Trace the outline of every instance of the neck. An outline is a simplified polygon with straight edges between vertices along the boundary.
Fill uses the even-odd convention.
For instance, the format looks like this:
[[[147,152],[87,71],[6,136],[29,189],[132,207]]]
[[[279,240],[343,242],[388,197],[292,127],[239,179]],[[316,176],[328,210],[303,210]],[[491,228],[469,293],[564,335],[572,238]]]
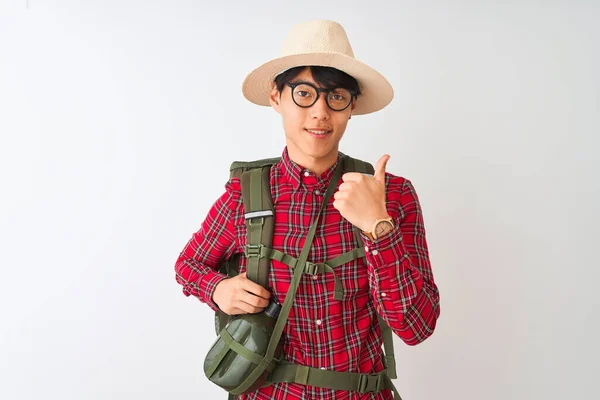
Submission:
[[[318,176],[335,164],[338,157],[338,149],[336,148],[326,155],[322,157],[316,157],[304,154],[293,147],[288,146],[288,152],[290,159],[299,165],[311,171]]]

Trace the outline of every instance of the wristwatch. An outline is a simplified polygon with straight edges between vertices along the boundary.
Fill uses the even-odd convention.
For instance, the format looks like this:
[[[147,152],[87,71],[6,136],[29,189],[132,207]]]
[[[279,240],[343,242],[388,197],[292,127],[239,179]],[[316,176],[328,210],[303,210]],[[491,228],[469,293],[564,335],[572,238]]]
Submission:
[[[363,232],[371,241],[375,241],[385,233],[391,231],[395,227],[392,216],[387,218],[379,219],[374,222],[373,226],[370,232],[364,231]]]

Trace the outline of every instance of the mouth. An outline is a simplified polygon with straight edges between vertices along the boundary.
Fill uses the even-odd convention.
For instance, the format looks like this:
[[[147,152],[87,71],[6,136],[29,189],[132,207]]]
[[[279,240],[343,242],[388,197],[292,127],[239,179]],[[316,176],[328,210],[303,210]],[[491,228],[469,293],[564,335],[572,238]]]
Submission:
[[[324,137],[328,135],[332,132],[332,130],[320,129],[306,129],[305,127],[305,131],[306,131],[312,135],[318,137]]]

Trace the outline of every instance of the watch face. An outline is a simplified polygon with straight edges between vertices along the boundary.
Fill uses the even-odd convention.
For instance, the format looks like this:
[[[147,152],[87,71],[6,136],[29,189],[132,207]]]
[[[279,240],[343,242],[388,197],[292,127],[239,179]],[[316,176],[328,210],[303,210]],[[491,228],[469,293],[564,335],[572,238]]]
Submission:
[[[379,237],[387,232],[393,226],[387,221],[381,221],[376,225],[375,230],[377,237]]]

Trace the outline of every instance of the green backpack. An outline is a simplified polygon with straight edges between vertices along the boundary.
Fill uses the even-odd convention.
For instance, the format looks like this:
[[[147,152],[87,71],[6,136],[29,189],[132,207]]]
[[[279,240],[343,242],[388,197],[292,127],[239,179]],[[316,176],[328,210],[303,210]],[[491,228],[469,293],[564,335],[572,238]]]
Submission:
[[[301,275],[306,274],[312,275],[331,272],[335,275],[334,300],[341,300],[344,288],[335,273],[335,268],[346,263],[365,256],[364,245],[358,228],[354,227],[354,235],[358,247],[324,263],[311,263],[306,260],[320,214],[313,223],[301,255],[298,259],[272,248],[272,240],[274,224],[274,207],[272,201],[270,187],[270,171],[272,166],[280,161],[280,157],[247,162],[234,161],[230,168],[230,178],[240,178],[247,231],[247,243],[244,254],[247,258],[247,278],[268,289],[268,277],[271,260],[277,260],[289,266],[294,270],[294,279],[289,290],[291,298],[287,299],[277,322],[279,326],[278,337],[272,341],[278,341],[287,318]],[[236,318],[218,310],[215,314],[215,328],[217,335],[225,335],[231,345],[229,351],[237,353],[254,361],[267,378],[261,383],[263,387],[278,382],[290,382],[339,390],[356,391],[362,393],[375,393],[387,388],[394,392],[396,400],[402,400],[391,380],[397,378],[392,335],[391,329],[378,314],[378,320],[384,343],[384,370],[375,374],[363,374],[325,370],[299,365],[276,359],[270,354],[248,354],[226,331],[227,324]],[[347,156],[340,152],[341,162],[333,178],[321,209],[323,210],[335,187],[342,173],[346,172],[375,173],[372,164]],[[240,256],[239,252],[220,265],[219,271],[231,277],[239,274]],[[231,400],[239,394],[246,393],[250,387],[250,383],[229,390]],[[221,373],[218,368],[229,368],[224,362],[224,366],[212,365],[207,376]],[[282,343],[272,343],[272,350]]]

